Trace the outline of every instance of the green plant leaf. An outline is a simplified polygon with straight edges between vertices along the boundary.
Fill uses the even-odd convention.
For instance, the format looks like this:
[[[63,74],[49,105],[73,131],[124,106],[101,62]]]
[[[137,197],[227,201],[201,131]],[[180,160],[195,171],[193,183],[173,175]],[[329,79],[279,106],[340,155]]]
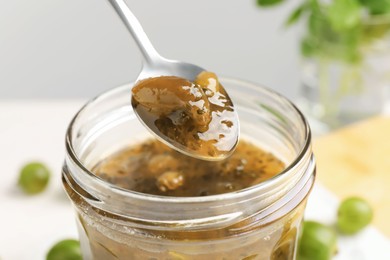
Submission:
[[[301,43],[301,52],[305,57],[314,56],[322,56],[352,63],[359,62],[360,56],[359,46],[361,33],[361,26],[356,26],[348,30],[341,32],[335,31],[332,27],[326,12],[322,11],[311,12],[307,22],[308,29],[306,35]]]
[[[320,4],[318,0],[307,0],[307,1],[313,10],[316,11],[320,9]]]
[[[329,20],[331,25],[334,30],[340,32],[348,30],[356,26],[360,23],[362,9],[360,3],[356,0],[334,0],[329,6],[327,12]]]
[[[308,37],[304,38],[303,38],[301,42],[301,54],[306,57],[310,57],[315,55],[315,54],[318,49],[316,48],[316,44],[313,40],[312,38]]]
[[[292,12],[288,18],[285,23],[286,26],[289,26],[296,23],[300,18],[304,12],[307,8],[307,6],[305,3],[299,6]]]
[[[278,4],[282,2],[284,2],[284,0],[257,0],[257,4],[260,6],[272,6]]]
[[[308,19],[308,29],[311,34],[315,37],[320,38],[328,38],[330,37],[326,37],[329,33],[330,29],[330,25],[328,20],[326,16],[322,12],[318,11],[318,12],[313,10]]]
[[[390,0],[359,0],[360,3],[367,8],[370,13],[375,15],[376,14],[381,14],[388,13],[390,10]]]

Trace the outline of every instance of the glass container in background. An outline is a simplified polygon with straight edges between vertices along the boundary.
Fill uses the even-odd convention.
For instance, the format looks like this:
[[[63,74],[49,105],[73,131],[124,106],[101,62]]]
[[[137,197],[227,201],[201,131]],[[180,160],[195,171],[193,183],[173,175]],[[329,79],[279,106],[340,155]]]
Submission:
[[[164,259],[185,260],[189,259],[240,260],[258,259],[263,260],[295,260],[298,238],[307,198],[314,183],[315,165],[311,148],[311,135],[309,126],[304,118],[294,105],[280,95],[257,85],[231,79],[221,79],[222,83],[233,100],[240,118],[241,138],[251,142],[272,153],[286,164],[286,169],[276,176],[262,183],[240,191],[218,195],[199,197],[167,197],[144,194],[119,188],[95,176],[91,171],[94,166],[112,154],[131,145],[152,137],[137,119],[130,104],[130,86],[123,86],[109,91],[88,102],[74,118],[67,133],[66,154],[62,177],[66,191],[73,203],[76,214],[81,245],[84,259],[135,259],[139,260]]]
[[[326,19],[312,14],[306,24],[306,30],[303,34],[301,47],[302,55],[302,70],[298,104],[307,117],[316,133],[321,133],[382,113],[389,99],[390,81],[390,15],[374,15],[362,20],[360,25],[348,30],[341,32],[333,30]]]

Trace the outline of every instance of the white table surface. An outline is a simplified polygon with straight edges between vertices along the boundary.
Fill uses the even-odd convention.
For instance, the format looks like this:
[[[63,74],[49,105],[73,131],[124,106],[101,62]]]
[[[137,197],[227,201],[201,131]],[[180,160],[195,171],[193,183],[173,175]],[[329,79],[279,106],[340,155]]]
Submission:
[[[61,239],[78,237],[72,207],[63,190],[60,178],[62,164],[64,156],[64,138],[67,125],[75,112],[79,109],[83,102],[82,100],[52,100],[30,101],[17,100],[13,101],[0,101],[0,161],[2,166],[0,186],[0,260],[38,259],[45,259],[45,254],[53,243]],[[355,237],[340,237],[339,242],[339,254],[333,259],[338,260],[382,260],[390,259],[390,240],[373,227],[369,227]],[[26,196],[19,191],[16,184],[19,170],[22,165],[32,160],[40,160],[49,166],[52,171],[52,176],[49,187],[44,193],[33,196]],[[334,222],[338,199],[325,188],[317,183],[314,188],[310,198],[306,213],[306,218],[328,223]]]

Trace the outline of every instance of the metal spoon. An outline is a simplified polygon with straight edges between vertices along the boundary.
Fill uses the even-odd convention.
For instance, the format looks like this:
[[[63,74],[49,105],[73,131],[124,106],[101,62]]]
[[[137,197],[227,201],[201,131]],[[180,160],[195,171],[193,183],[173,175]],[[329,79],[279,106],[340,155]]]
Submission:
[[[191,81],[195,80],[198,74],[206,70],[198,66],[192,64],[174,60],[170,60],[163,57],[156,51],[142,27],[137,19],[123,0],[108,0],[120,17],[132,35],[144,57],[144,62],[142,70],[137,78],[137,82],[144,79],[163,76],[177,76]],[[186,146],[169,137],[157,129],[150,117],[149,113],[144,113],[140,114],[138,110],[134,110],[141,122],[161,141],[172,148],[180,152],[193,157],[205,160],[211,160],[215,161],[224,159],[230,155],[234,150],[238,141],[239,129],[238,116],[229,97],[223,88],[220,86],[226,95],[223,95],[224,101],[232,105],[229,111],[229,117],[234,124],[228,129],[217,120],[223,121],[219,116],[215,116],[212,122],[215,128],[216,126],[224,128],[224,138],[218,138],[216,145],[220,148],[221,153],[217,155],[200,153],[195,149]],[[218,131],[214,131],[213,135],[218,134]],[[208,138],[210,138],[210,133],[208,133]]]

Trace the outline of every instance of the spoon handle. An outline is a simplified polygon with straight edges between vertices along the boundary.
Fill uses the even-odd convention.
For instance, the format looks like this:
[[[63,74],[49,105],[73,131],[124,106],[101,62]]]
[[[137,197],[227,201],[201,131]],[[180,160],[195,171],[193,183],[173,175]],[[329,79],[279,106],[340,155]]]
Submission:
[[[142,53],[147,64],[150,65],[155,63],[158,61],[163,59],[155,49],[147,36],[138,20],[134,15],[126,4],[123,0],[108,0],[111,4],[122,20],[132,35]]]

